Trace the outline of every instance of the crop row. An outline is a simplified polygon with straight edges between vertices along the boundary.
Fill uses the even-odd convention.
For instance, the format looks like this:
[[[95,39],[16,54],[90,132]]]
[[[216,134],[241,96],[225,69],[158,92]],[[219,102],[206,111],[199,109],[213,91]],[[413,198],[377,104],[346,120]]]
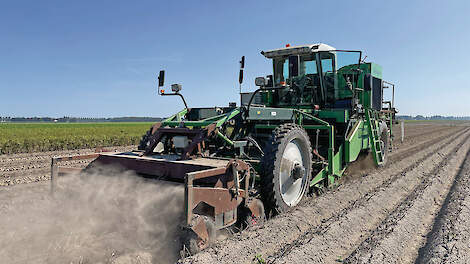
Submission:
[[[0,125],[0,154],[8,154],[28,152],[77,149],[82,148],[91,148],[113,146],[136,145],[144,133],[151,125],[151,123],[76,123],[61,124],[51,123],[27,124],[18,124],[4,123]]]

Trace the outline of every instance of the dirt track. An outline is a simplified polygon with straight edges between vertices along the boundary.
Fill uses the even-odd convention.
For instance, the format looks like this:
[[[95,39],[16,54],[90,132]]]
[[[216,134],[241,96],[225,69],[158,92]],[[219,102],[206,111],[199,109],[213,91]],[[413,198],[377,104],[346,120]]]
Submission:
[[[420,123],[407,123],[404,143],[400,142],[400,130],[396,127],[395,148],[389,160],[389,165],[379,170],[371,169],[359,163],[355,164],[337,186],[320,196],[310,197],[290,213],[275,217],[263,225],[251,228],[217,243],[213,247],[198,254],[180,261],[186,263],[253,263],[254,256],[259,255],[269,263],[331,263],[335,262],[356,263],[426,263],[446,260],[450,263],[470,263],[470,198],[468,194],[470,187],[468,179],[470,172],[470,125],[463,123]],[[58,153],[48,153],[28,156],[0,156],[0,186],[48,179],[49,157]],[[41,190],[42,182],[6,187],[0,194],[0,199],[19,204],[28,202],[20,194],[34,192],[35,185]],[[43,176],[37,176],[38,166]]]

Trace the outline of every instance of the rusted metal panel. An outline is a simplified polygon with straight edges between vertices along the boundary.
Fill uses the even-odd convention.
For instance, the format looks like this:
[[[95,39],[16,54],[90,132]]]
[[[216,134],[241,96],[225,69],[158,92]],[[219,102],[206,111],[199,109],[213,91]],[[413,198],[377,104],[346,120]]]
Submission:
[[[184,180],[186,174],[197,171],[204,171],[208,169],[213,169],[214,167],[207,165],[201,165],[197,163],[173,161],[158,159],[126,155],[113,155],[105,154],[100,156],[93,162],[93,166],[98,166],[107,165],[120,167],[121,169],[132,170],[139,174],[143,174],[151,176],[166,177],[177,180]]]
[[[242,161],[238,160],[230,160],[225,167],[222,167],[189,173],[187,174],[185,182],[185,208],[187,224],[189,225],[193,216],[193,209],[203,202],[214,208],[214,215],[210,216],[215,219],[216,224],[218,228],[230,225],[236,222],[237,208],[242,202],[244,197],[248,197],[248,184],[245,184],[245,190],[238,189],[236,184],[234,183],[235,179],[234,175],[237,175],[239,171],[245,175],[245,183],[249,183],[250,171],[249,165]],[[214,186],[210,187],[204,186],[194,186],[194,181],[198,179],[203,179],[207,177],[214,177],[218,178]]]
[[[198,216],[197,219],[195,219],[196,224],[191,227],[192,230],[194,231],[201,241],[198,244],[198,245],[202,250],[209,242],[209,236],[207,228],[203,218]]]
[[[123,153],[107,153],[61,157],[52,159],[51,170],[52,188],[54,188],[57,176],[61,173],[80,171],[82,169],[74,168],[59,167],[58,162],[65,161],[96,158],[87,166],[87,169],[106,165],[115,166],[124,170],[132,170],[139,174],[168,178],[172,180],[181,181],[185,180],[185,203],[186,225],[194,229],[197,234],[201,236],[207,237],[207,232],[204,221],[200,221],[194,227],[194,217],[199,217],[198,215],[194,215],[193,211],[200,203],[204,203],[214,209],[207,216],[215,220],[217,229],[228,226],[236,222],[237,218],[237,209],[244,199],[248,197],[248,188],[250,181],[250,166],[246,163],[240,160],[200,158],[185,160],[171,160],[159,158],[159,155],[147,156],[139,156],[138,152],[125,152]],[[237,183],[242,176],[245,178],[244,183],[245,188],[241,189]],[[253,211],[258,210],[253,204]]]
[[[77,155],[71,156],[55,157],[51,159],[54,160],[57,162],[66,161],[78,160],[91,159],[92,159],[96,158],[101,155],[98,153],[93,153],[95,154]]]
[[[177,161],[180,163],[185,163],[199,165],[213,167],[213,168],[218,167],[226,167],[230,161],[227,159],[220,159],[208,158],[200,157],[202,158],[197,158],[189,160],[181,161]]]
[[[96,158],[101,154],[97,153],[93,153],[95,154],[79,155],[68,156],[58,157],[53,157],[51,160],[51,194],[53,194],[56,188],[57,184],[57,177],[59,176],[59,172],[65,172],[71,168],[59,167],[58,164],[59,162],[66,161],[79,160],[90,159],[94,159]],[[97,150],[100,151],[104,151],[102,150]]]
[[[51,161],[51,182],[50,190],[52,196],[57,186],[58,168],[58,164],[57,160],[53,158]]]
[[[226,168],[224,167],[217,167],[219,168],[206,169],[206,170],[189,173],[188,172],[188,177],[190,177],[194,180],[210,177],[214,176],[218,176],[222,175],[226,173]]]
[[[199,187],[192,187],[192,191],[193,199],[192,201],[193,205],[192,209],[201,202],[204,202],[214,207],[215,211],[215,215],[220,213],[225,212],[232,210],[237,207],[242,201],[241,197],[236,197],[230,190],[223,188]]]

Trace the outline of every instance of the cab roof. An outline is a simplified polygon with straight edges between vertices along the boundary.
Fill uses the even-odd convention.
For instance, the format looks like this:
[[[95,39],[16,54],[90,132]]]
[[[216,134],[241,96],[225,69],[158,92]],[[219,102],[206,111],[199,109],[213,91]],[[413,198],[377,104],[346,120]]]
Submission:
[[[304,45],[294,46],[277,49],[265,51],[261,51],[261,54],[265,56],[267,58],[272,58],[281,56],[292,55],[299,55],[312,53],[322,51],[329,51],[336,50],[335,48],[326,44],[322,43],[318,43],[316,44]]]

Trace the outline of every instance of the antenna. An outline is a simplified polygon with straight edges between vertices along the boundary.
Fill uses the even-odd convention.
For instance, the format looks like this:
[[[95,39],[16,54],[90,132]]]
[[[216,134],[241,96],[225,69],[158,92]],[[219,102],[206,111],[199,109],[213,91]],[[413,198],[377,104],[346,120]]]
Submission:
[[[367,59],[367,55],[362,59],[361,63],[365,63],[366,57]]]

